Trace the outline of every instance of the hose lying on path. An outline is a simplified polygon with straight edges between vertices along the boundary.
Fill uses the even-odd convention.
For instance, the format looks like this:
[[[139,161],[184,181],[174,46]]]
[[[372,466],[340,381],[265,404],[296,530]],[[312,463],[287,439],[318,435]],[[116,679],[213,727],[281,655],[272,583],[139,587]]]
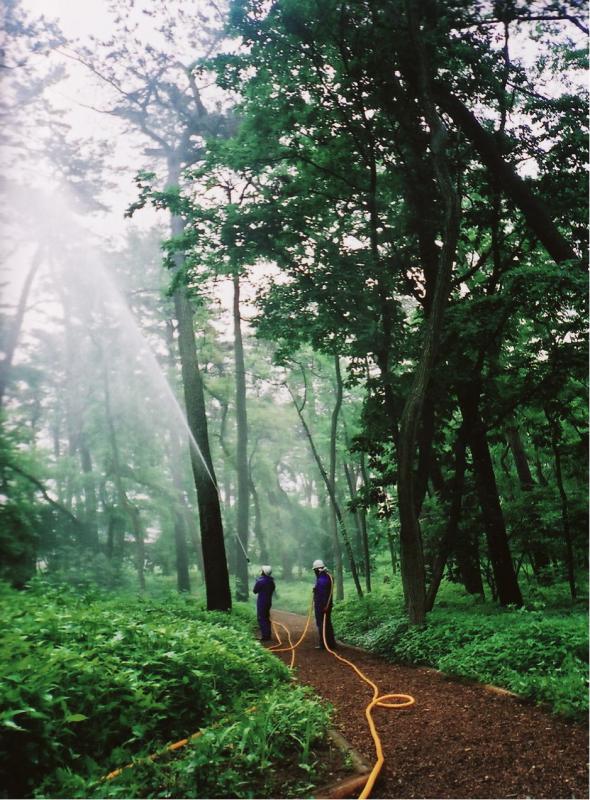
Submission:
[[[415,699],[411,695],[395,693],[384,694],[380,695],[378,686],[359,669],[354,663],[335,652],[328,644],[326,638],[326,626],[327,618],[326,609],[324,609],[322,636],[324,646],[328,652],[340,661],[352,668],[359,677],[373,689],[373,697],[366,707],[365,714],[376,750],[377,759],[363,790],[359,796],[359,800],[369,797],[375,782],[380,772],[384,762],[382,744],[371,713],[375,707],[396,708],[409,707],[415,703]],[[281,623],[273,621],[273,627],[279,643],[267,649],[276,652],[291,652],[290,668],[294,666],[295,650],[305,637],[310,624],[313,607],[313,598],[303,633],[296,643],[292,645],[290,632],[286,626]],[[283,647],[276,625],[281,626],[287,633],[289,646]],[[333,578],[329,575],[331,584],[327,608],[330,604],[333,590]],[[392,700],[397,700],[400,702],[387,702]]]
[[[377,760],[367,780],[363,790],[359,796],[359,800],[369,797],[373,787],[385,760],[380,739],[371,713],[375,707],[396,708],[403,708],[415,704],[415,700],[411,695],[394,693],[380,695],[378,686],[361,671],[354,663],[335,652],[327,643],[326,636],[326,628],[327,616],[325,608],[323,618],[322,637],[325,648],[333,656],[353,669],[361,679],[373,689],[373,697],[366,707],[365,714],[376,750]],[[291,658],[289,668],[293,668],[295,661],[295,651],[305,638],[310,625],[313,608],[313,597],[304,629],[299,639],[293,644],[289,629],[281,623],[273,621],[273,628],[279,643],[267,649],[273,652],[291,652]],[[153,754],[142,760],[155,760],[166,753],[180,749],[192,741],[200,737],[203,732],[199,731],[188,737],[168,746],[158,753]],[[134,767],[134,762],[113,771],[104,777],[105,782],[115,778],[125,770]],[[283,628],[287,634],[288,646],[282,646],[282,641],[276,626]],[[331,587],[327,606],[330,605],[333,589],[333,581],[330,574]],[[247,708],[246,713],[251,713],[256,707]],[[216,727],[220,725],[221,721],[211,726]],[[397,699],[401,702],[385,702]]]

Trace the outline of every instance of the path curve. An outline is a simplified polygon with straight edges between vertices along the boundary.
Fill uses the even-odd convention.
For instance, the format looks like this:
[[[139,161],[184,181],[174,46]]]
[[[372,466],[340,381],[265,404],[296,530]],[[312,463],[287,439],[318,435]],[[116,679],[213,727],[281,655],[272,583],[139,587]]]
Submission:
[[[532,705],[477,685],[461,683],[427,668],[400,666],[354,648],[339,645],[339,653],[353,662],[378,684],[381,693],[405,693],[415,696],[416,705],[402,710],[375,709],[374,717],[383,745],[385,763],[379,780],[372,794],[373,798],[540,798],[588,798],[588,731],[584,726],[566,721]],[[317,630],[312,622],[306,638],[297,649],[295,666],[299,681],[312,686],[335,706],[335,726],[370,765],[374,762],[374,747],[363,712],[371,697],[371,689],[358,678],[353,670],[326,652],[316,650]],[[306,617],[273,609],[271,617],[290,628],[294,642],[303,631]],[[290,654],[276,654],[288,664]]]

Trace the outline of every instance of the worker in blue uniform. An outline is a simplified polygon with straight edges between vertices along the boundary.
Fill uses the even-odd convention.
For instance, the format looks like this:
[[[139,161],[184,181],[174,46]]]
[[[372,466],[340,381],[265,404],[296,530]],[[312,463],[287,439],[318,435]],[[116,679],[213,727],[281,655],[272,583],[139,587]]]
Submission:
[[[316,582],[313,591],[315,617],[319,635],[319,643],[315,648],[321,650],[326,649],[326,645],[331,649],[336,649],[336,642],[331,620],[331,616],[333,596],[333,579],[322,560],[318,559],[313,562],[313,569],[316,576]],[[325,641],[324,638],[324,617],[325,619]]]
[[[271,641],[271,636],[270,610],[272,603],[272,595],[275,590],[275,581],[271,576],[273,568],[269,565],[262,565],[260,576],[256,580],[253,590],[253,593],[258,595],[257,600],[257,617],[261,633],[260,641]]]

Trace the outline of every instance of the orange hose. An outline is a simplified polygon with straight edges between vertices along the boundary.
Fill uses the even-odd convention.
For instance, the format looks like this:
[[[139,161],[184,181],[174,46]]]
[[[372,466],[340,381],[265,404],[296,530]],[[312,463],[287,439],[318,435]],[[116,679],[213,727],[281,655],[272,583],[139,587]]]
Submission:
[[[323,616],[322,635],[323,643],[328,652],[340,661],[351,667],[363,681],[367,683],[373,690],[373,696],[365,710],[365,714],[376,750],[377,760],[368,778],[363,790],[359,796],[359,800],[369,797],[375,782],[380,772],[384,762],[384,758],[381,741],[372,716],[372,711],[375,707],[398,708],[408,707],[415,703],[415,699],[411,695],[393,693],[380,695],[378,686],[372,681],[352,662],[337,653],[327,645],[326,634],[327,608]],[[290,668],[294,663],[295,650],[304,639],[310,623],[313,606],[313,595],[311,606],[303,633],[294,646],[291,642],[290,632],[287,627],[281,623],[276,623],[287,631],[290,647],[281,647],[282,642],[275,626],[275,632],[279,643],[268,649],[277,652],[284,652],[291,651],[291,659]],[[327,605],[329,607],[333,593],[333,577],[328,573],[330,580],[330,592]],[[395,699],[402,701],[392,703],[386,701]]]
[[[392,693],[380,695],[378,686],[372,681],[352,662],[338,654],[327,645],[326,632],[327,613],[324,609],[322,632],[322,637],[324,645],[330,654],[353,669],[361,679],[373,689],[373,697],[366,707],[365,714],[375,746],[377,757],[375,764],[360,795],[359,800],[368,798],[384,763],[384,758],[381,741],[377,732],[372,715],[372,711],[374,707],[401,708],[413,705],[416,701],[411,695]],[[278,643],[267,649],[273,652],[291,652],[291,660],[289,668],[293,668],[296,649],[305,638],[310,624],[313,607],[313,595],[309,614],[302,634],[295,644],[292,643],[290,631],[283,623],[271,621]],[[154,760],[170,751],[174,751],[183,747],[191,741],[201,736],[204,731],[199,731],[189,737],[168,746],[158,753],[153,754],[142,760]],[[119,775],[125,770],[136,765],[131,763],[106,775],[103,780],[111,780]],[[276,625],[286,630],[289,646],[282,647],[282,641]],[[332,598],[333,590],[333,577],[328,573],[331,582],[328,607]],[[253,706],[245,711],[250,714],[257,706]],[[385,702],[394,699],[402,701],[397,703]],[[220,725],[221,721],[211,726],[216,727]]]
[[[203,735],[204,731],[199,731],[186,738],[178,741],[165,747],[160,751],[143,758],[137,762],[133,762],[115,770],[109,773],[100,780],[105,781],[109,781],[119,776],[124,771],[133,767],[138,763],[149,761],[154,761],[168,752],[178,750],[185,746],[190,742],[198,738]],[[245,713],[249,714],[256,710],[256,706],[252,706],[246,709]],[[222,720],[220,720],[209,727],[214,728],[218,727],[222,724]]]
[[[401,708],[413,705],[416,701],[412,696],[404,694],[379,694],[378,686],[372,681],[352,662],[341,656],[328,646],[325,632],[328,613],[324,612],[322,635],[324,645],[328,651],[340,661],[351,667],[363,681],[373,688],[373,697],[365,709],[365,714],[375,746],[377,756],[377,760],[368,778],[364,788],[359,796],[359,800],[369,797],[375,782],[383,766],[384,760],[382,745],[372,717],[372,710],[377,706],[391,708]],[[333,590],[333,577],[328,573],[331,582],[328,607],[332,598]],[[400,699],[400,703],[389,703],[385,700]]]

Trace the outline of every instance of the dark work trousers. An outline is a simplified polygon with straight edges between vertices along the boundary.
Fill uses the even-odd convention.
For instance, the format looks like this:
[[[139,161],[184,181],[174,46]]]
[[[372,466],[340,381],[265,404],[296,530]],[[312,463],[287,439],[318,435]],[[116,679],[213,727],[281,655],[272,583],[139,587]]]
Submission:
[[[270,606],[257,605],[257,618],[261,633],[261,637],[263,640],[267,640],[271,639]]]
[[[275,584],[273,579],[269,576],[265,575],[261,575],[257,580],[254,587],[253,592],[258,595],[257,600],[257,617],[261,633],[261,640],[271,640],[271,635],[270,611],[272,603],[272,595],[275,590]]]

